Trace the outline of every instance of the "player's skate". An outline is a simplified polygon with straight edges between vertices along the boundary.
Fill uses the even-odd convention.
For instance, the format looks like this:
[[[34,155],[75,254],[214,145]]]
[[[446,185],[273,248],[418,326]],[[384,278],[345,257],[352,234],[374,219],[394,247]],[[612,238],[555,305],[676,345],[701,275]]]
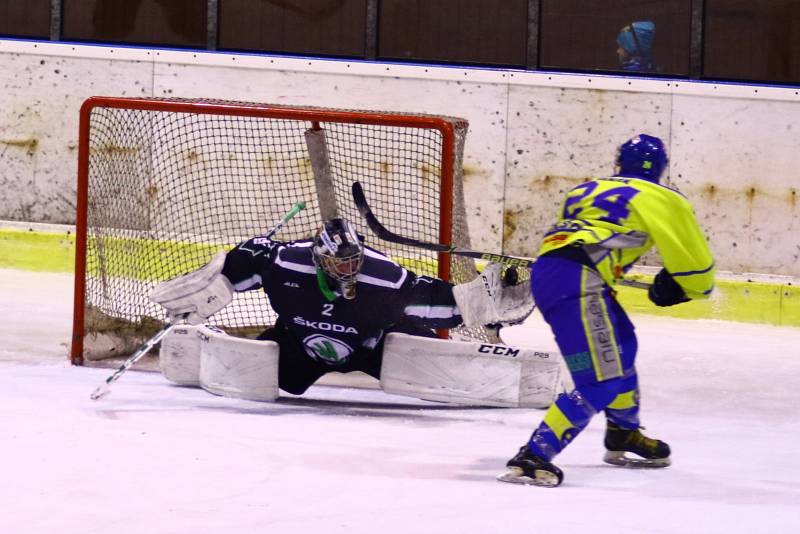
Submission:
[[[522,446],[519,451],[507,464],[508,471],[497,476],[497,480],[512,483],[550,487],[554,487],[560,485],[563,479],[563,473],[559,468],[542,458],[532,453],[527,446]]]
[[[639,429],[629,430],[608,421],[604,443],[607,450],[604,457],[604,461],[610,464],[628,467],[665,467],[670,465],[670,448],[665,442],[644,436]]]

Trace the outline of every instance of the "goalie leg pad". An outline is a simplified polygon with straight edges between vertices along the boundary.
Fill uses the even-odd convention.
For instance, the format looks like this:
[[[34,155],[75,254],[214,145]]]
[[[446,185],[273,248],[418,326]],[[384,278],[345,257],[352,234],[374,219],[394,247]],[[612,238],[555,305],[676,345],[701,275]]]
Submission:
[[[561,363],[557,353],[518,348],[502,345],[425,338],[390,332],[385,340],[380,382],[382,389],[388,393],[415,397],[421,399],[477,406],[518,407],[544,408],[550,405],[561,389]]]
[[[273,341],[262,341],[233,337],[218,331],[212,331],[202,336],[202,344],[200,374],[199,379],[201,387],[210,392],[222,396],[259,401],[273,401],[279,397],[278,381],[279,344]]]
[[[162,374],[166,379],[179,385],[200,387],[201,344],[200,331],[207,328],[203,326],[180,325],[176,327],[162,339],[159,351],[159,363]]]

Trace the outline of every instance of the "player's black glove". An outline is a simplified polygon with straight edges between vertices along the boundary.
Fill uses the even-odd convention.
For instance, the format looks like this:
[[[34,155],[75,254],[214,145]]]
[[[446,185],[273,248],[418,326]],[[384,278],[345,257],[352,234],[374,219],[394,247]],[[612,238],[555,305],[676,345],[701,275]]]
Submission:
[[[674,279],[667,270],[663,268],[655,277],[654,282],[648,291],[648,297],[655,305],[663,307],[670,306],[689,301],[690,299],[686,297],[685,293],[678,283]]]

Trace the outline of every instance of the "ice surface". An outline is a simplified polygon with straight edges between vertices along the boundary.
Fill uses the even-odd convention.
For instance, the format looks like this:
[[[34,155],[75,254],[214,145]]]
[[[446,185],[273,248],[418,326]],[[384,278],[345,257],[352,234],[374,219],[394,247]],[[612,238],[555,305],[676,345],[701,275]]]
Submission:
[[[71,328],[71,276],[0,270],[0,339],[0,418],[2,429],[0,533],[120,534],[131,533],[438,533],[550,532],[631,533],[791,533],[800,531],[800,464],[796,447],[800,439],[800,329],[718,322],[635,317],[640,338],[639,369],[643,392],[643,414],[647,432],[671,443],[674,466],[660,470],[627,470],[602,464],[602,420],[598,417],[555,462],[566,472],[563,486],[551,489],[503,484],[493,480],[544,415],[542,410],[468,409],[385,395],[381,391],[317,386],[302,397],[284,396],[274,405],[217,397],[200,390],[172,386],[156,373],[128,372],[113,386],[110,396],[93,403],[88,396],[112,371],[68,366],[67,351]],[[552,349],[550,333],[537,316],[506,332],[507,342]]]

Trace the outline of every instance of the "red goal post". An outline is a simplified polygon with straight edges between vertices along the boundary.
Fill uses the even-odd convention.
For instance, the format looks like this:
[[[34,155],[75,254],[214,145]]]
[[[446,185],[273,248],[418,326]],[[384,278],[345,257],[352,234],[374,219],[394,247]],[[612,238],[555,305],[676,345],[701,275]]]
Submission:
[[[329,109],[214,100],[91,97],[81,107],[77,191],[75,287],[71,361],[75,363],[128,354],[165,323],[164,311],[149,301],[149,293],[157,283],[200,267],[218,250],[224,250],[273,226],[299,200],[308,205],[275,236],[279,241],[310,237],[321,224],[321,203],[315,183],[315,167],[304,135],[310,130],[323,130],[327,162],[338,213],[354,222],[370,244],[415,271],[460,283],[476,276],[472,261],[383,242],[374,237],[361,219],[349,193],[352,181],[360,181],[382,221],[393,230],[417,239],[469,246],[463,190],[461,161],[468,124],[464,119],[422,114]],[[236,335],[252,335],[273,322],[275,316],[262,292],[237,293],[232,304],[211,318],[213,323]],[[463,332],[468,337],[484,338],[484,333]]]

